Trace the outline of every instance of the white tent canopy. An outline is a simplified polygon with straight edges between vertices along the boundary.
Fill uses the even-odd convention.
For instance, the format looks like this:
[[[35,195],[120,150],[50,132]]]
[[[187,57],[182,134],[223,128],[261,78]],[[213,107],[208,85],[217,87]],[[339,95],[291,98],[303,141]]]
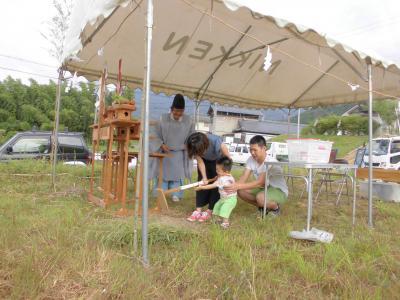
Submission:
[[[143,128],[143,177],[148,178],[148,130],[149,90],[171,94],[179,92],[195,100],[205,99],[224,104],[253,108],[284,107],[303,107],[352,103],[369,99],[369,140],[372,136],[372,99],[398,98],[400,94],[400,69],[395,65],[390,65],[344,46],[323,36],[317,32],[273,17],[264,15],[240,6],[247,3],[243,0],[155,0],[153,15],[153,0],[133,0],[129,1],[107,0],[77,1],[72,18],[72,27],[67,36],[64,52],[63,67],[91,79],[98,79],[103,69],[107,67],[109,80],[117,80],[118,59],[123,59],[123,83],[136,87],[144,87],[145,93],[142,115]],[[148,190],[147,182],[143,181],[142,247],[144,263],[148,264],[147,249],[147,224]],[[369,223],[372,227],[372,159],[369,163]],[[264,58],[272,53],[269,69],[264,70]],[[372,153],[371,142],[368,149]]]
[[[327,38],[311,29],[268,16],[264,16],[243,7],[236,9],[240,0],[161,0],[154,3],[154,21],[152,48],[152,69],[151,90],[171,94],[179,92],[193,99],[205,99],[225,104],[256,108],[279,107],[304,107],[364,101],[368,98],[367,63],[372,62],[374,99],[400,97],[400,68],[376,60]],[[134,87],[142,87],[143,70],[145,61],[144,30],[146,7],[145,1],[94,0],[90,1],[77,1],[72,20],[73,26],[68,34],[64,54],[66,68],[89,79],[98,79],[103,68],[107,65],[110,80],[116,80],[118,59],[122,57],[124,81]],[[269,44],[272,55],[272,64],[268,71],[263,71],[264,59]]]

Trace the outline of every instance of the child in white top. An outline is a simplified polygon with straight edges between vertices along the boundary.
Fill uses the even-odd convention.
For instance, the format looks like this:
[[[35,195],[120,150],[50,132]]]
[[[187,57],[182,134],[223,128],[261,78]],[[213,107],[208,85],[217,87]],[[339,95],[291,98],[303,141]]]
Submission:
[[[213,215],[219,216],[222,220],[221,226],[224,228],[228,228],[230,224],[229,223],[229,218],[232,211],[235,207],[237,203],[237,192],[227,192],[224,188],[225,186],[229,186],[235,183],[235,179],[233,177],[230,173],[233,163],[231,159],[227,157],[222,157],[216,161],[216,171],[218,176],[216,181],[214,183],[198,187],[196,190],[205,190],[212,189],[217,187],[220,195],[220,199],[215,205],[213,211]]]

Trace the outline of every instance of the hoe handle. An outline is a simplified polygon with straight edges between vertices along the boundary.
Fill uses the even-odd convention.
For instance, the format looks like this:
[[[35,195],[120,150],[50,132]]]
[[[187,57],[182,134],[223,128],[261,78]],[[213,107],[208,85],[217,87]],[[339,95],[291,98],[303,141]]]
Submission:
[[[175,192],[179,192],[181,190],[180,187],[176,187],[178,188],[174,188],[163,191],[163,192],[165,195],[170,194]]]
[[[203,181],[199,181],[194,183],[181,186],[176,188],[170,189],[163,191],[164,195],[167,195],[172,193],[177,192],[191,188],[199,186],[202,182]],[[216,177],[213,178],[208,180],[208,182],[211,182],[216,180],[218,178]]]

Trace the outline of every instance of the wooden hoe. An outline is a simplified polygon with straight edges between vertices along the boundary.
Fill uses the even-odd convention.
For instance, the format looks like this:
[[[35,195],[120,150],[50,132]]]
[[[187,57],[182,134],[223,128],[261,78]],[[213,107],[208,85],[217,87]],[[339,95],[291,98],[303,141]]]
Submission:
[[[168,204],[166,198],[166,196],[172,193],[181,191],[192,188],[197,187],[203,182],[201,181],[190,184],[189,184],[166,190],[160,189],[162,188],[157,188],[158,195],[157,197],[157,201],[158,207],[162,210],[160,211],[168,210]]]

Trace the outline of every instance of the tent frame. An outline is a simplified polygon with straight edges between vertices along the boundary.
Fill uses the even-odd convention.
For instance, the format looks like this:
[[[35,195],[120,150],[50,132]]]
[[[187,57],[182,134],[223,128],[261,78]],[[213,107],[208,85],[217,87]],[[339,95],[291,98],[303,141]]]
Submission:
[[[149,107],[151,79],[151,65],[152,43],[153,21],[153,0],[148,0],[147,3],[146,27],[147,31],[146,40],[146,60],[144,69],[145,73],[145,93],[143,109],[144,108],[143,146],[143,173],[141,179],[143,195],[142,202],[142,256],[144,267],[149,267],[148,244],[148,194],[149,196],[147,177],[148,179],[149,167]]]
[[[152,43],[153,19],[153,0],[147,0],[146,29],[146,60],[144,70],[144,82],[143,82],[145,94],[143,98],[144,102],[142,114],[144,126],[143,127],[143,139],[141,144],[143,151],[143,174],[141,174],[142,182],[141,180],[143,194],[142,201],[142,256],[144,266],[149,266],[148,247],[148,187],[146,178],[148,178],[149,144],[149,98],[151,82],[151,65]],[[368,72],[369,98],[368,102],[369,110],[369,134],[368,141],[369,153],[372,154],[372,137],[373,133],[372,122],[372,106],[373,102],[372,79],[372,63],[368,61]],[[373,227],[372,216],[372,182],[373,178],[372,167],[372,159],[369,159],[369,170],[368,201],[368,226]],[[235,45],[230,49],[221,61],[219,65],[199,89],[198,96],[205,86],[205,88],[202,94],[203,96],[213,78],[213,76],[227,59],[232,58],[228,56],[246,34],[250,27],[242,35]],[[58,89],[57,91],[55,125],[54,136],[57,138],[59,118],[59,110],[61,94],[61,89],[63,66],[59,71]],[[340,61],[338,60],[298,97],[290,104],[289,108],[293,108],[294,104],[322,78],[328,72]],[[117,10],[119,5],[108,17],[104,19],[100,25],[92,34],[92,35],[83,42],[84,47]],[[57,156],[53,154],[53,185],[55,189],[55,168]],[[196,102],[196,108],[195,119],[198,120],[198,111],[200,102],[202,97],[197,97]],[[339,54],[339,58],[354,71],[357,71],[344,59]],[[247,51],[249,52],[267,47],[264,45]],[[272,42],[277,44],[285,39]],[[300,120],[300,112],[298,112],[298,123]],[[363,76],[357,72],[360,77],[365,80]],[[55,146],[57,146],[57,140],[55,139]]]

